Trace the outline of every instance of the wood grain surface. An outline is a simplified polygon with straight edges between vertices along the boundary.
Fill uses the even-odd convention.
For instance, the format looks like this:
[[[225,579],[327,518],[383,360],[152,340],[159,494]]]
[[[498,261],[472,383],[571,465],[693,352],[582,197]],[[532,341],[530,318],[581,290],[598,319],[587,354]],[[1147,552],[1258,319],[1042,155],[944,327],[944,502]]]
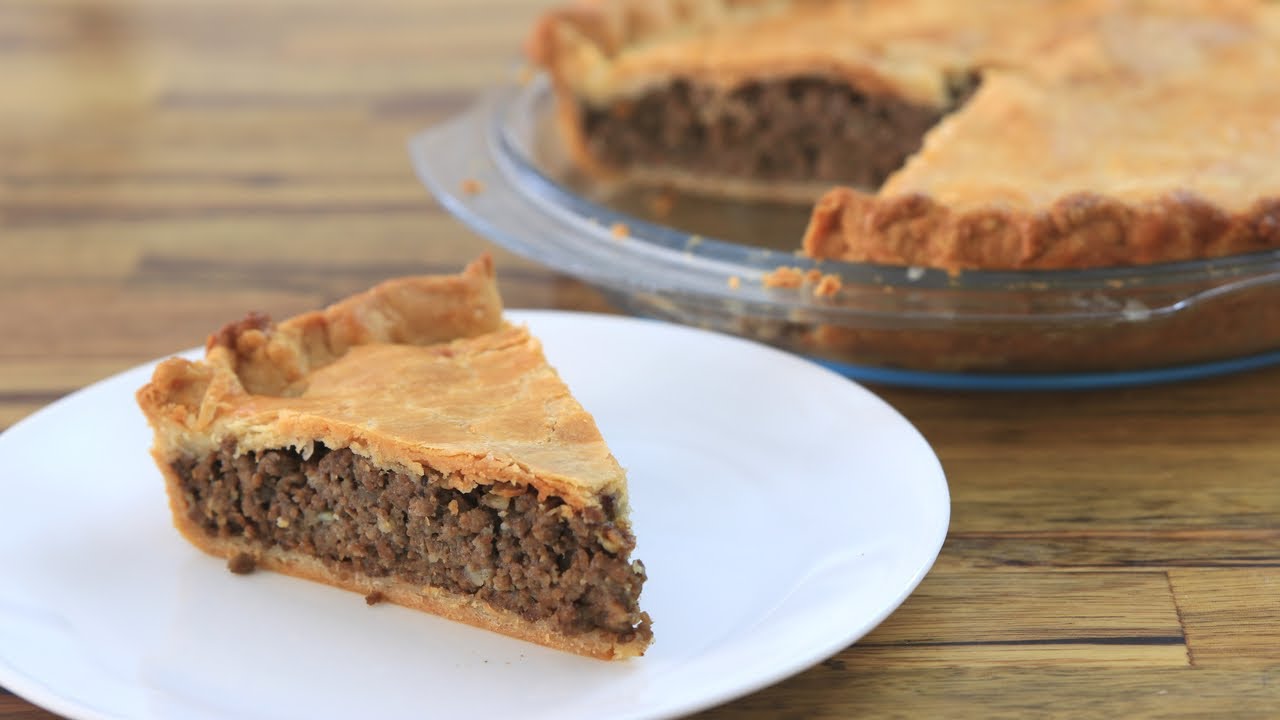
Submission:
[[[283,318],[397,274],[453,269],[485,248],[495,252],[508,305],[610,311],[605,299],[589,288],[492,247],[450,218],[414,179],[403,145],[411,132],[463,110],[480,90],[514,73],[524,31],[547,1],[516,0],[4,0],[0,13],[0,429],[93,380],[199,342],[208,331],[254,308]],[[1102,392],[987,394],[872,388],[916,425],[940,455],[953,495],[952,530],[935,568],[904,606],[861,642],[794,678],[705,713],[712,718],[933,717],[1280,717],[1280,368],[1176,385]],[[0,720],[32,720],[50,715],[0,689]]]

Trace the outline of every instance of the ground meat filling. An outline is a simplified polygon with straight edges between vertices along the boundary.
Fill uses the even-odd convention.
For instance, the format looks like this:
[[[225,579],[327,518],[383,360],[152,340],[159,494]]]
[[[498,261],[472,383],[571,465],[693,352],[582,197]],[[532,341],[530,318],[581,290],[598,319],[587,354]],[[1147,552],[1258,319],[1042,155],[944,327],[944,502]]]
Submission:
[[[649,632],[648,617],[639,611],[637,601],[645,576],[642,564],[627,560],[635,542],[630,532],[617,525],[612,502],[574,514],[557,498],[539,499],[534,491],[499,485],[462,492],[439,485],[439,476],[420,477],[380,469],[346,449],[334,450],[319,447],[306,459],[293,450],[271,450],[237,455],[226,446],[208,456],[174,462],[188,505],[188,517],[212,536],[245,538],[318,557],[339,572],[352,571],[472,595],[530,620],[548,620],[565,633],[577,634],[597,629],[617,634],[622,643]]]
[[[811,181],[848,184],[875,190],[919,148],[925,133],[970,96],[979,83],[976,75],[963,75],[950,82],[949,104],[942,108],[921,105],[888,95],[865,94],[845,83],[815,76],[747,83],[728,92],[679,80],[629,101],[606,108],[586,108],[581,121],[590,152],[609,166],[679,169],[703,174],[776,181]]]

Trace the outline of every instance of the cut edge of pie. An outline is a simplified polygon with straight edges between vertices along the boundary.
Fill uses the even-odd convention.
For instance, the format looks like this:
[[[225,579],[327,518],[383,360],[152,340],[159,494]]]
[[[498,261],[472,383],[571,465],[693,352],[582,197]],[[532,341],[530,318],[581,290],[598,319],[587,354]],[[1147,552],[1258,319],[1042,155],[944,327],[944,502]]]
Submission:
[[[905,73],[886,73],[858,62],[834,61],[815,49],[792,62],[762,66],[747,59],[729,66],[679,67],[679,56],[623,68],[625,61],[657,43],[680,38],[695,30],[764,21],[782,14],[793,3],[774,0],[617,0],[581,2],[547,12],[537,23],[525,47],[532,62],[548,71],[556,99],[556,125],[574,164],[598,180],[671,187],[710,195],[809,203],[836,182],[876,188],[918,148],[925,133],[947,113],[962,105],[978,84],[979,76],[965,68],[909,68]],[[824,136],[820,155],[778,127],[825,117],[831,120],[815,130]],[[859,123],[866,132],[847,133],[849,123]],[[766,126],[768,133],[752,132]]]
[[[1247,1],[1166,6],[1136,2],[1124,6],[1087,0],[1017,6],[1017,12],[1038,13],[1039,33],[1001,32],[989,48],[969,47],[970,34],[929,47],[915,39],[897,46],[874,46],[869,56],[812,37],[812,49],[796,41],[818,26],[813,18],[828,7],[833,22],[852,23],[857,9],[894,3],[699,0],[593,0],[547,13],[536,26],[528,46],[530,57],[551,76],[561,131],[577,164],[598,177],[755,199],[818,201],[801,245],[812,258],[971,270],[1071,269],[1184,261],[1280,248],[1280,171],[1263,167],[1268,151],[1280,145],[1280,123],[1269,122],[1265,107],[1280,108],[1280,92],[1253,81],[1280,72],[1280,6]],[[842,146],[828,159],[810,159],[810,166],[848,166],[848,157],[870,158],[856,178],[753,178],[734,162],[755,163],[749,133],[707,142],[708,125],[689,135],[687,116],[725,113],[755,122],[782,96],[800,108],[824,108],[823,88],[848,83],[858,108],[895,100],[922,111],[910,123],[880,108],[893,121],[869,130],[881,155]],[[610,158],[609,142],[593,142],[591,130],[637,122],[676,153],[699,158],[694,147],[736,144],[711,171],[638,166],[628,160],[645,154],[622,132]],[[1052,113],[1071,102],[1091,103],[1126,84],[1152,88],[1133,97],[1086,143],[1059,142],[1085,112]],[[1057,137],[1021,121],[1021,137],[1011,133],[1003,156],[987,161],[977,150],[1000,134],[1036,98],[1050,98],[1046,115]],[[939,30],[947,12],[982,15],[975,5],[920,0],[875,18],[890,25],[919,11],[926,19],[925,37]],[[1179,152],[1207,136],[1210,151],[1172,159],[1152,143],[1163,142]],[[1197,82],[1215,97],[1207,115],[1191,102]],[[650,109],[676,88],[674,121]],[[1240,108],[1241,123],[1221,122],[1227,108]],[[1103,160],[1083,170],[1074,159],[1092,154]],[[759,142],[783,149],[787,144],[766,133]],[[797,166],[785,148],[775,166]],[[1170,162],[1186,164],[1186,172],[1163,172]],[[782,51],[761,52],[771,39],[783,44]],[[1073,153],[1060,159],[1051,155],[1060,146]],[[771,37],[770,22],[789,28]],[[1162,101],[1179,105],[1163,114]],[[1036,176],[1048,164],[1048,181]]]
[[[164,360],[136,397],[155,434],[152,454],[163,475],[175,526],[197,549],[229,560],[232,571],[262,568],[362,593],[371,604],[383,600],[561,650],[604,659],[639,657],[651,642],[650,620],[637,605],[645,568],[629,556],[636,543],[630,527],[626,479],[590,415],[572,396],[526,328],[505,323],[490,258],[484,256],[459,275],[398,278],[320,310],[275,324],[255,314],[209,337],[203,361]]]

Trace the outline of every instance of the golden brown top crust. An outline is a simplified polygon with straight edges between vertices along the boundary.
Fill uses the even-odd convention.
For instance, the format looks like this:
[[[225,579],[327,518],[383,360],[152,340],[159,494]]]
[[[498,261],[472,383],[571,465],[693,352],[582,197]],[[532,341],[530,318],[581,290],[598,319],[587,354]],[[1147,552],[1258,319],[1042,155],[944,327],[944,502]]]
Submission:
[[[1103,33],[1079,38],[1056,58],[1057,70],[1039,76],[991,70],[969,103],[930,131],[921,149],[873,195],[846,189],[831,190],[816,206],[803,245],[810,257],[962,269],[1049,269],[1167,262],[1227,256],[1280,247],[1280,112],[1280,39],[1275,12],[1243,22],[1225,15],[1213,21],[1176,14],[1108,18]],[[1087,58],[1118,58],[1102,73]]]
[[[814,75],[842,76],[866,92],[886,92],[927,105],[943,106],[948,100],[948,79],[975,70],[1003,69],[1045,78],[1124,75],[1134,82],[1198,61],[1197,56],[1215,48],[1262,37],[1262,25],[1276,26],[1280,13],[1264,10],[1257,0],[1017,0],[683,0],[586,0],[548,13],[536,25],[526,46],[530,58],[578,98],[598,105],[633,95],[678,76],[725,87],[763,78]]]
[[[320,310],[299,315],[273,327],[268,318],[254,313],[210,336],[205,346],[210,357],[227,364],[249,393],[279,395],[297,394],[307,374],[343,356],[352,346],[376,343],[424,345],[487,333],[500,326],[502,308],[496,287],[492,260],[487,254],[469,265],[460,275],[408,277],[389,281]]]
[[[523,328],[503,324],[489,259],[474,262],[461,276],[396,279],[318,312],[301,315],[274,327],[259,320],[228,327],[211,338],[204,361],[193,363],[177,357],[162,362],[137,398],[157,434],[156,454],[164,459],[208,453],[230,437],[241,451],[280,447],[310,448],[314,442],[351,449],[384,467],[421,473],[430,468],[445,475],[447,483],[463,489],[497,482],[531,486],[575,506],[598,505],[602,494],[611,494],[626,512],[625,477],[590,416],[576,401],[543,356],[539,343]]]
[[[537,23],[527,41],[526,54],[538,65],[549,67],[565,62],[576,63],[575,54],[590,53],[607,62],[636,46],[688,35],[698,31],[709,31],[759,14],[772,15],[791,6],[786,0],[578,0],[547,13]]]
[[[727,87],[751,80],[802,74],[844,77],[865,91],[890,93],[922,104],[940,106],[948,101],[948,79],[974,69],[1014,67],[1033,72],[1063,44],[1107,30],[1099,25],[1135,16],[1176,16],[1208,13],[1226,18],[1249,15],[1248,2],[1189,0],[1179,3],[1097,0],[812,0],[733,2],[723,0],[600,0],[577,4],[546,15],[536,27],[528,43],[530,57],[579,98],[598,104],[637,93],[676,76]],[[1124,60],[1103,55],[1086,60],[1096,66]],[[1054,72],[1052,60],[1043,69]]]
[[[1050,79],[1006,71],[990,71],[969,103],[930,132],[921,151],[887,181],[878,194],[888,197],[922,194],[959,212],[986,206],[1040,209],[1074,193],[1095,192],[1124,203],[1143,203],[1174,193],[1188,193],[1228,211],[1242,210],[1259,197],[1280,197],[1280,81],[1280,34],[1267,34],[1260,25],[1223,18],[1213,19],[1150,15],[1110,18],[1099,26],[1106,31],[1079,39],[1080,48],[1063,48],[1063,55],[1086,58],[1072,61],[1060,57],[1059,78]],[[1112,70],[1094,75],[1087,58],[1108,57]]]

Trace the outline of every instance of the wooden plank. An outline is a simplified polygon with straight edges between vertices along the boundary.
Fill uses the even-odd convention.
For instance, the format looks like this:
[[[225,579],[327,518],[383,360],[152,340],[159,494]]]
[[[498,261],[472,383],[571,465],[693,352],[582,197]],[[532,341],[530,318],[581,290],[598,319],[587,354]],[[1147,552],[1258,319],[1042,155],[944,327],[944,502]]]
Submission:
[[[1271,720],[1280,704],[1280,665],[1246,671],[1190,668],[1152,670],[1084,667],[979,668],[957,667],[899,669],[882,667],[875,653],[864,654],[855,646],[816,668],[753,695],[697,716],[704,719],[771,720],[778,718],[1021,718],[1042,717],[1099,718],[1216,718]]]
[[[104,184],[102,191],[54,194],[47,187],[25,188],[10,192],[10,201],[20,207],[8,213],[10,225],[96,221],[163,219],[177,217],[208,219],[240,215],[270,214],[318,219],[336,215],[365,214],[382,216],[402,213],[421,215],[433,211],[435,207],[424,189],[402,182],[352,182],[342,185],[272,182],[260,184],[181,182],[168,181],[130,187],[129,183]]]
[[[931,421],[963,421],[967,423],[941,422],[936,428],[953,444],[965,438],[1009,439],[1015,448],[1022,438],[1049,439],[1066,435],[1122,445],[1126,441],[1147,439],[1148,423],[1156,421],[1194,424],[1197,417],[1249,409],[1270,419],[1274,416],[1265,412],[1268,402],[1280,398],[1280,385],[1258,381],[1267,377],[1280,377],[1280,367],[1253,373],[1233,374],[1180,383],[1074,392],[1019,392],[999,393],[923,390],[904,388],[880,388],[894,404],[910,412],[926,430],[932,428]],[[1091,419],[1065,432],[1058,422],[1071,417]],[[990,437],[992,424],[1005,427],[1005,435],[995,438]],[[1028,417],[1041,418],[1044,422],[1024,423]],[[1136,417],[1142,421],[1135,424],[1129,420]],[[1253,392],[1240,393],[1245,387]]]
[[[1105,493],[1109,488],[1122,497],[1136,485],[1148,489],[1210,486],[1234,478],[1230,473],[1214,472],[1241,451],[1268,459],[1280,459],[1280,446],[1266,441],[1280,436],[1280,422],[1273,410],[1280,401],[1280,367],[1170,386],[1071,394],[926,393],[899,389],[878,388],[883,396],[908,416],[935,446],[951,478],[1014,493],[1022,488],[1028,495],[1059,492],[1066,497],[1078,492]],[[1254,466],[1254,474],[1269,466]]]
[[[0,174],[12,183],[44,183],[61,192],[52,199],[69,205],[78,193],[108,193],[122,181],[152,182],[138,192],[160,190],[163,183],[178,181],[207,186],[220,181],[244,184],[247,192],[268,190],[271,182],[288,179],[317,186],[358,188],[361,183],[399,182],[393,192],[405,195],[419,187],[413,176],[405,143],[412,133],[469,104],[470,95],[438,102],[421,93],[379,98],[379,105],[366,108],[339,107],[336,111],[304,106],[285,110],[213,106],[163,113],[169,120],[151,123],[144,152],[131,152],[127,149],[141,142],[138,129],[89,135],[89,127],[62,146],[42,153],[38,149],[56,140],[43,130],[1,127],[0,146],[7,160]],[[375,109],[399,104],[413,111],[391,121],[375,122],[367,118]],[[351,137],[365,138],[369,148],[362,151],[350,145]],[[254,131],[266,122],[273,130]],[[16,190],[12,185],[5,195],[12,196]],[[423,191],[420,198],[425,201],[430,197]]]
[[[424,209],[416,214],[386,214],[368,210],[345,215],[279,215],[248,213],[223,218],[186,218],[156,217],[138,222],[102,220],[72,228],[55,224],[44,227],[23,227],[7,247],[24,256],[24,262],[0,268],[5,287],[23,284],[45,287],[50,283],[118,280],[122,286],[140,279],[150,285],[172,279],[171,285],[179,292],[198,278],[194,270],[200,266],[248,269],[257,265],[283,267],[292,262],[300,271],[287,275],[276,274],[276,282],[297,283],[314,270],[333,276],[351,268],[364,275],[363,268],[381,267],[402,273],[421,272],[429,268],[457,268],[469,257],[493,247],[445,216]],[[502,267],[537,267],[499,249],[493,252]],[[180,277],[167,275],[182,268]]]
[[[1222,433],[1238,432],[1242,439],[1230,445],[1220,444],[1208,449],[1201,445],[1173,444],[1163,449],[1114,451],[1082,445],[1072,451],[1008,453],[1001,466],[993,468],[977,460],[942,459],[953,491],[953,527],[967,533],[1020,531],[1076,533],[1085,527],[1093,531],[1177,531],[1217,529],[1261,530],[1280,527],[1280,452],[1275,443],[1251,437],[1257,430],[1256,421],[1244,414],[1210,422]]]
[[[0,347],[0,360],[49,355],[85,358],[124,358],[139,362],[202,343],[207,334],[250,311],[263,311],[278,319],[311,310],[389,277],[416,272],[453,271],[461,267],[461,260],[447,264],[378,264],[327,275],[303,264],[300,269],[286,260],[253,266],[196,261],[186,264],[153,259],[140,264],[150,280],[139,281],[128,291],[110,282],[92,283],[82,282],[0,287],[0,306],[16,310],[0,314],[0,337],[7,339]],[[608,304],[598,292],[578,282],[541,271],[523,272],[513,259],[500,284],[509,307],[562,307],[569,304],[583,309],[608,310]],[[462,257],[475,257],[485,246],[481,246]],[[301,279],[290,279],[291,272],[311,275]],[[57,325],[59,332],[51,335],[46,328]],[[205,279],[185,283],[198,275]]]
[[[3,431],[59,397],[54,395],[40,396],[34,401],[24,401],[7,398],[0,392],[0,431]]]
[[[1198,667],[1257,667],[1280,662],[1280,567],[1261,569],[1191,569],[1170,571],[1171,585],[1178,603],[1193,662]]]
[[[121,358],[141,361],[173,353],[190,346],[201,345],[209,333],[255,309],[283,317],[319,306],[321,300],[315,294],[257,291],[231,293],[206,290],[177,294],[159,289],[143,289],[127,292],[115,287],[69,285],[46,288],[0,288],[0,307],[19,308],[19,312],[0,314],[0,336],[7,340],[0,348],[0,358],[28,358],[54,354],[62,357]],[[47,328],[57,326],[58,333],[48,333]]]
[[[1111,639],[1063,637],[1039,641],[976,643],[963,642],[957,645],[927,644],[908,646],[883,646],[872,643],[860,648],[859,652],[864,662],[878,666],[898,668],[975,667],[1022,667],[1045,666],[1136,668],[1175,668],[1187,665],[1186,647],[1179,637],[1151,638],[1115,638]]]
[[[0,720],[56,720],[60,717],[41,709],[35,708],[19,698],[0,688]]]
[[[1139,529],[1129,532],[1045,532],[969,533],[954,531],[948,540],[945,551],[945,563],[984,569],[1021,568],[1138,569],[1204,567],[1280,567],[1280,535],[1274,530],[1161,532]]]
[[[432,209],[425,203],[416,213],[388,214],[370,211],[320,217],[303,215],[289,220],[290,233],[283,232],[279,217],[244,215],[211,222],[150,222],[138,271],[140,277],[154,272],[163,264],[167,273],[177,265],[243,266],[296,264],[301,268],[325,268],[329,274],[340,274],[343,270],[370,267],[398,267],[400,274],[460,267],[463,258],[473,256],[493,247],[447,216]],[[502,266],[535,267],[504,251],[494,252]]]
[[[126,359],[89,359],[66,357],[39,359],[12,357],[0,357],[0,432],[39,409],[84,386],[126,369],[136,363]]]
[[[904,605],[857,645],[859,652],[872,653],[883,668],[907,667],[1053,664],[1182,667],[1189,662],[1177,610],[1164,572],[1099,573],[1022,571],[1015,574],[980,574],[961,568],[940,567],[930,574]]]
[[[75,281],[100,281],[110,279],[122,280],[137,263],[140,248],[127,240],[117,240],[118,247],[111,247],[103,243],[87,243],[80,235],[52,232],[38,239],[26,234],[19,235],[0,222],[0,232],[7,232],[5,239],[5,252],[12,254],[23,254],[23,263],[0,263],[0,292],[24,284],[35,285],[41,283]]]
[[[0,403],[18,402],[47,403],[79,388],[107,377],[130,367],[126,360],[105,358],[95,359],[68,357],[51,358],[47,360],[28,357],[0,357]]]

